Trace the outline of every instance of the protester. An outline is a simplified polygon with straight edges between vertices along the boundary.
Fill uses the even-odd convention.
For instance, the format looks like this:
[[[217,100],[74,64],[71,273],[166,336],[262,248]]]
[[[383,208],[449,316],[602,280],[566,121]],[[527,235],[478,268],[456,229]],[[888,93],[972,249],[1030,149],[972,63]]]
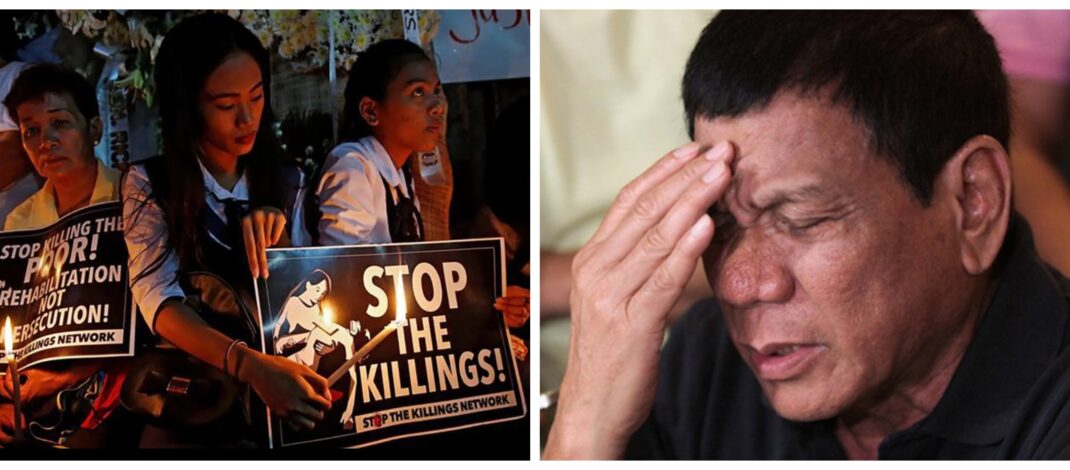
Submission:
[[[335,147],[327,157],[317,193],[320,201],[319,244],[334,245],[421,241],[425,239],[423,224],[413,186],[413,177],[407,163],[414,153],[433,151],[444,128],[447,104],[434,64],[419,46],[404,40],[386,40],[375,44],[359,55],[350,72],[345,94],[343,143]]]
[[[1070,342],[1066,279],[1039,261],[1027,224],[1011,207],[1007,86],[992,39],[970,12],[722,12],[707,26],[691,54],[683,80],[684,107],[694,142],[669,153],[625,188],[591,240],[576,257],[571,301],[573,334],[557,415],[546,449],[546,458],[876,458],[897,459],[1070,458]],[[699,303],[674,326],[665,349],[661,350],[667,315],[701,255],[716,299]]]
[[[343,123],[347,142],[338,145],[328,155],[316,194],[319,199],[320,220],[318,224],[318,242],[323,245],[413,242],[425,240],[423,223],[408,161],[415,153],[432,151],[438,143],[446,118],[447,104],[435,65],[419,46],[404,40],[385,40],[371,46],[358,57],[352,68],[346,87]],[[529,294],[526,289],[511,287],[506,295],[496,300],[495,307],[508,312],[510,325],[523,325],[530,315]],[[513,350],[526,356],[526,346],[513,340]]]
[[[185,19],[167,32],[156,60],[155,73],[163,141],[163,155],[154,162],[133,167],[123,182],[124,213],[133,294],[151,331],[196,358],[251,386],[271,411],[295,426],[311,429],[330,406],[326,380],[307,367],[281,357],[265,355],[207,325],[185,301],[187,290],[178,280],[193,271],[209,271],[223,277],[234,289],[249,295],[254,277],[268,277],[265,249],[288,239],[300,245],[305,237],[300,219],[300,205],[292,181],[301,179],[284,170],[280,147],[272,131],[273,118],[270,106],[270,71],[268,53],[254,34],[237,21],[224,15],[206,14]],[[183,432],[147,428],[144,445],[241,445],[242,435],[222,436],[223,442],[211,433]]]
[[[79,73],[49,64],[33,65],[23,71],[4,100],[6,111],[18,121],[22,144],[36,171],[46,179],[44,186],[10,213],[4,223],[4,230],[34,229],[51,225],[68,213],[90,205],[118,200],[120,175],[117,170],[107,167],[94,157],[93,146],[100,138],[102,126],[92,86]],[[103,371],[102,392],[92,404],[93,417],[80,425],[84,429],[65,445],[76,447],[129,446],[137,444],[138,435],[128,431],[108,433],[101,426],[119,406],[118,396],[114,391],[121,387],[126,373],[127,359],[88,360],[83,359],[45,363],[25,370],[20,395],[27,410],[55,400],[58,393],[81,383]],[[0,443],[9,443],[14,429],[10,406],[0,406]],[[13,387],[11,376],[6,374],[0,397],[11,399]],[[120,411],[118,420],[130,421]]]

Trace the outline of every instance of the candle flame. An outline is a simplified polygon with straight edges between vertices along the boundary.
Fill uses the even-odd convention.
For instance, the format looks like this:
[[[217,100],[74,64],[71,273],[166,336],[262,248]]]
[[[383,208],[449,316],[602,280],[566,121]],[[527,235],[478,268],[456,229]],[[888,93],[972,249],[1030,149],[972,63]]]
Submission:
[[[325,324],[329,324],[333,323],[333,319],[334,315],[333,308],[329,304],[323,303],[321,308],[323,320]]]
[[[13,336],[12,328],[10,320],[10,317],[7,317],[5,321],[4,329],[3,329],[5,357],[10,359],[12,358]]]
[[[395,283],[394,287],[395,293],[395,315],[396,313],[395,321],[400,323],[405,321],[407,312],[406,298],[404,294],[402,278],[399,276],[394,277]]]

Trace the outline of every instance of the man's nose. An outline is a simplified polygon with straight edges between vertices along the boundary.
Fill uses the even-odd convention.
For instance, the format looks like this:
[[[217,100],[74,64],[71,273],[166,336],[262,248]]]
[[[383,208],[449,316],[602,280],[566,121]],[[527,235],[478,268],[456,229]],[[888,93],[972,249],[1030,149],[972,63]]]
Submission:
[[[790,270],[785,266],[782,251],[771,243],[769,239],[756,228],[738,234],[723,254],[716,284],[716,293],[721,300],[737,308],[745,308],[761,303],[781,303],[789,301],[794,293],[795,282]]]

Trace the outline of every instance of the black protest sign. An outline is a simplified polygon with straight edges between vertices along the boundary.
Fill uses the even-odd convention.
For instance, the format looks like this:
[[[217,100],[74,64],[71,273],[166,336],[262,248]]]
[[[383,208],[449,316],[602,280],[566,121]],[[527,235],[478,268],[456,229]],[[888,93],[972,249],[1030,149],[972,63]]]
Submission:
[[[504,293],[504,252],[502,239],[267,250],[271,276],[256,283],[265,353],[283,356],[308,366],[331,381],[332,408],[312,431],[296,431],[269,415],[271,446],[363,447],[410,436],[428,434],[521,418],[527,413],[524,397],[503,316],[492,305]]]
[[[48,361],[133,355],[134,335],[132,300],[128,285],[127,252],[123,237],[121,206],[118,201],[89,206],[71,213],[46,228],[0,233],[0,317],[9,317],[14,327],[14,353],[23,368]]]

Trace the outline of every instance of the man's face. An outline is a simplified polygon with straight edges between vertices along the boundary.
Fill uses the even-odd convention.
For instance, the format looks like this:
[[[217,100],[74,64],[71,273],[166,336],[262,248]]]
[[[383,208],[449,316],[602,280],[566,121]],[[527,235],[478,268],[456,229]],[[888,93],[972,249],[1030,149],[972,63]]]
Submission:
[[[732,186],[711,213],[718,224],[715,240],[704,255],[704,264],[737,349],[758,378],[773,407],[784,417],[797,420],[824,419],[866,407],[928,380],[935,352],[957,327],[961,317],[955,314],[966,295],[954,289],[963,274],[954,232],[955,222],[944,192],[938,192],[928,209],[917,200],[892,166],[869,149],[865,131],[845,109],[783,93],[766,108],[738,117],[696,121],[696,140],[709,145],[728,139],[737,147]]]

